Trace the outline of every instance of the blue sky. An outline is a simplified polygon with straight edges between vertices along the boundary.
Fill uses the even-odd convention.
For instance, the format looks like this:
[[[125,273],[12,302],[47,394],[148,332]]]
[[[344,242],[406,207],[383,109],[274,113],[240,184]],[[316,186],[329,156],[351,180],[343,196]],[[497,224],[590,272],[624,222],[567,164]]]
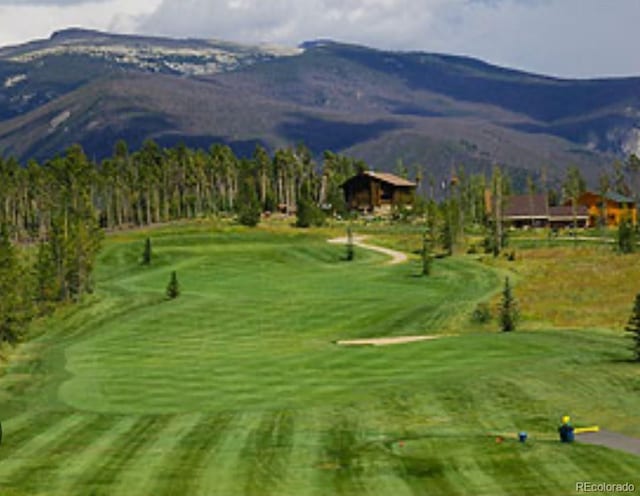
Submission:
[[[52,31],[71,26],[76,26],[119,32],[224,39],[248,43],[267,42],[294,46],[305,40],[323,38],[359,43],[383,49],[431,51],[474,56],[494,63],[535,72],[567,77],[592,77],[640,75],[640,60],[635,36],[640,20],[640,0],[297,0],[0,0],[0,45],[20,43],[31,39],[48,37]]]

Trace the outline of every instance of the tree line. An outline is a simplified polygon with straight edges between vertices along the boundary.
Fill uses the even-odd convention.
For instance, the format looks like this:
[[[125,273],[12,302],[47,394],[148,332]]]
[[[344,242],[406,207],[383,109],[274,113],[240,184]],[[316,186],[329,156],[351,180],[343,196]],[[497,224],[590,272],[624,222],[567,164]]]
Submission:
[[[19,339],[25,324],[35,316],[50,311],[56,303],[76,300],[93,288],[92,271],[103,234],[100,228],[93,198],[95,185],[92,179],[95,169],[79,147],[71,147],[65,157],[48,162],[42,167],[33,162],[23,169],[15,160],[0,160],[0,304],[0,341],[14,342]],[[15,241],[29,242],[25,250],[16,249]]]
[[[319,165],[305,145],[277,149],[271,154],[259,144],[249,158],[239,158],[228,145],[214,144],[207,150],[189,148],[183,145],[165,149],[149,139],[136,152],[130,152],[125,141],[116,142],[111,156],[98,163],[89,159],[79,145],[72,146],[63,154],[42,163],[31,161],[24,166],[12,158],[0,158],[0,273],[3,301],[0,305],[0,341],[13,341],[19,337],[18,329],[32,316],[50,310],[57,302],[74,301],[93,289],[92,271],[105,229],[119,229],[211,215],[236,215],[241,224],[256,225],[263,212],[297,213],[297,226],[321,225],[326,215],[348,214],[341,185],[356,172],[368,168],[364,162],[326,150]],[[507,171],[496,166],[488,179],[484,173],[468,175],[462,167],[452,170],[446,181],[436,181],[433,175],[425,176],[421,167],[414,167],[413,175],[419,186],[413,209],[399,207],[393,214],[399,219],[412,217],[424,220],[426,229],[423,252],[428,254],[437,242],[450,254],[469,228],[483,229],[485,233],[484,250],[498,255],[506,244],[506,232],[500,216],[512,188]],[[531,194],[542,189],[552,199],[576,198],[585,184],[577,168],[570,168],[560,193],[547,186],[544,173],[537,182],[528,177],[527,186]],[[601,178],[601,188],[627,192],[628,171],[635,171],[634,179],[638,180],[640,163],[637,159],[613,166],[613,174]],[[407,178],[410,170],[401,163],[397,173]],[[15,243],[25,243],[30,249],[16,250]],[[426,257],[423,272],[429,272]]]
[[[0,329],[0,341],[17,341],[27,321],[35,316],[50,311],[57,303],[76,300],[93,288],[92,273],[104,230],[147,225],[214,214],[236,214],[242,223],[255,226],[264,211],[291,213],[306,209],[311,223],[319,223],[321,207],[329,213],[344,213],[345,205],[340,185],[358,169],[365,168],[364,164],[353,159],[327,151],[319,168],[304,145],[276,150],[272,156],[262,146],[257,146],[251,158],[241,159],[227,145],[215,144],[208,150],[194,150],[181,145],[166,150],[150,139],[137,151],[131,153],[123,140],[116,143],[112,155],[99,163],[90,160],[79,145],[72,146],[63,154],[40,164],[31,160],[24,166],[12,158],[0,158]],[[25,245],[26,249],[17,249],[17,244]]]

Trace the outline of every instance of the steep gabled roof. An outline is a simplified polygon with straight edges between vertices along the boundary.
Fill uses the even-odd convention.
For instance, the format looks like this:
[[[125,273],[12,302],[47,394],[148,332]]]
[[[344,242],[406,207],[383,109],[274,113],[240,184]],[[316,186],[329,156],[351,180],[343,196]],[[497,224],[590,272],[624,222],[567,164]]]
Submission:
[[[418,185],[415,182],[405,179],[390,173],[367,171],[365,171],[362,173],[368,176],[393,185],[395,186],[410,187],[414,187]]]
[[[612,202],[624,204],[634,204],[635,200],[634,199],[616,192],[607,192],[604,196],[605,199]],[[601,202],[602,195],[598,193],[591,191],[586,191],[580,196],[580,200],[585,199],[593,198],[597,202]],[[565,204],[570,204],[572,200],[567,200]]]
[[[609,192],[605,194],[605,198],[612,201],[619,203],[634,203],[633,199],[623,195],[616,192]]]
[[[527,194],[523,195],[512,195],[507,198],[503,215],[506,218],[516,218],[521,217],[525,218],[540,217],[547,217],[547,199],[545,194],[536,194],[532,195]]]

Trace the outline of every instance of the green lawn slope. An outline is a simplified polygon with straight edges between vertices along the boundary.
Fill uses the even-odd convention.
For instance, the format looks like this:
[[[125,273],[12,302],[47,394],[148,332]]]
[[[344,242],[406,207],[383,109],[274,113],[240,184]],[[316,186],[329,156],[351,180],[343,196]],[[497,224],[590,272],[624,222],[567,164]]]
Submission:
[[[628,359],[625,339],[610,331],[555,331],[517,332],[507,335],[475,329],[467,320],[474,305],[499,290],[502,277],[489,267],[462,256],[436,261],[432,277],[420,279],[418,261],[387,267],[385,256],[357,248],[356,262],[344,262],[345,247],[327,244],[325,236],[286,229],[247,230],[193,225],[109,236],[97,266],[95,294],[76,307],[64,309],[39,324],[41,336],[20,347],[10,368],[0,380],[0,414],[5,434],[0,450],[0,494],[19,495],[331,495],[572,494],[577,480],[640,481],[640,458],[594,446],[563,445],[556,441],[555,428],[560,416],[568,412],[581,424],[599,423],[613,430],[640,435],[630,413],[640,408],[640,371]],[[432,333],[441,339],[387,347],[339,347],[337,339],[407,335]],[[171,271],[176,269],[183,293],[177,300],[167,300],[163,294]],[[139,264],[146,235],[152,236],[154,257],[150,268]],[[525,445],[514,440],[521,429],[531,436]]]

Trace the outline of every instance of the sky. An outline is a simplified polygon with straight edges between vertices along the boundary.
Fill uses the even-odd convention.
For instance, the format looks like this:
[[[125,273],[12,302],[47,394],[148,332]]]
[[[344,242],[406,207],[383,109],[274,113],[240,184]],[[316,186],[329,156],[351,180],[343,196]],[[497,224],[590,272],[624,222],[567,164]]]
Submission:
[[[324,38],[356,43],[382,49],[434,52],[473,56],[495,64],[561,77],[598,77],[640,75],[640,57],[637,44],[637,29],[640,22],[640,0],[0,0],[0,46],[49,37],[53,31],[69,27],[81,27],[115,32],[220,39],[248,43],[266,43],[296,46],[303,41]]]

